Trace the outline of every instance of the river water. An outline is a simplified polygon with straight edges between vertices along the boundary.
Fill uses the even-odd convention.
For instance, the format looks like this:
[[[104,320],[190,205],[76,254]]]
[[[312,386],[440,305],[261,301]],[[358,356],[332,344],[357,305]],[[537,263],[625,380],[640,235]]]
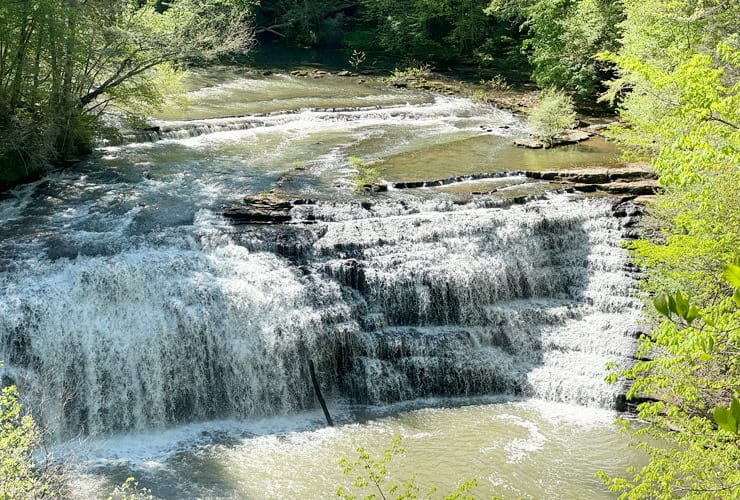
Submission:
[[[123,128],[120,136],[101,145],[96,158],[0,197],[0,354],[3,382],[18,384],[26,403],[47,426],[56,454],[69,464],[69,476],[81,499],[103,494],[131,474],[161,498],[330,498],[338,485],[351,483],[335,463],[359,445],[378,453],[399,433],[407,450],[394,471],[400,478],[415,473],[421,486],[450,491],[457,482],[477,477],[480,496],[577,498],[610,497],[593,475],[598,468],[618,473],[636,458],[610,424],[621,388],[603,384],[606,362],[630,363],[640,308],[622,240],[623,220],[613,217],[610,200],[565,194],[523,176],[520,170],[614,164],[618,153],[599,140],[557,151],[522,151],[510,145],[528,129],[518,116],[461,98],[387,88],[379,81],[337,77],[305,78],[222,67],[192,74],[188,108],[167,105],[147,132]],[[234,226],[221,216],[223,209],[272,188],[311,200],[292,209],[297,224],[277,226]],[[386,181],[424,180],[489,171],[488,179],[368,195],[354,191],[352,156],[377,166]],[[307,359],[313,359],[338,428],[324,429],[307,374]]]

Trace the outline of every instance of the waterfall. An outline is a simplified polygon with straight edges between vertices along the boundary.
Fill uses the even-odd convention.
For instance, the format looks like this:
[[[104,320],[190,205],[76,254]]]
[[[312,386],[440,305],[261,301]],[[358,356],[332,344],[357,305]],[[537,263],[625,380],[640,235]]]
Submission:
[[[5,383],[15,383],[60,437],[162,427],[176,423],[231,417],[246,418],[295,412],[315,405],[307,375],[307,359],[314,360],[327,399],[354,404],[382,404],[430,396],[521,395],[602,407],[612,406],[621,389],[604,384],[605,362],[630,363],[639,309],[625,252],[620,246],[623,223],[612,215],[610,200],[557,195],[512,207],[497,207],[483,198],[467,204],[399,198],[376,202],[370,211],[355,202],[323,202],[293,209],[312,212],[313,225],[230,226],[214,212],[204,209],[190,228],[163,235],[150,232],[131,239],[119,234],[114,251],[53,257],[40,253],[23,266],[0,267],[0,358],[6,363],[0,372]]]
[[[344,107],[314,107],[273,112],[257,113],[240,116],[222,117],[188,120],[154,120],[149,128],[141,130],[123,130],[120,138],[108,140],[110,145],[120,145],[192,138],[215,133],[282,128],[291,129],[312,129],[318,127],[348,126],[353,123],[365,127],[376,125],[384,125],[406,123],[437,125],[441,122],[453,122],[481,114],[481,106],[464,99],[452,97],[436,97],[432,103],[426,104],[383,105]],[[512,119],[511,115],[503,111],[492,109],[485,112],[494,123],[500,123],[507,127],[494,129],[498,134],[509,135],[521,129],[520,123]],[[125,124],[119,121],[114,124],[125,129]]]

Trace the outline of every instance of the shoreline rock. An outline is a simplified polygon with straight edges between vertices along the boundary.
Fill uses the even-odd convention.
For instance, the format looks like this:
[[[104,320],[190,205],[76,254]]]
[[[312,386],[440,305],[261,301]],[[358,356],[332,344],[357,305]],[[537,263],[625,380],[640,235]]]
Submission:
[[[576,144],[587,140],[593,137],[594,133],[581,129],[574,129],[566,132],[555,137],[552,143],[548,145],[545,142],[533,137],[514,140],[515,145],[519,147],[531,149],[546,149],[560,146]]]

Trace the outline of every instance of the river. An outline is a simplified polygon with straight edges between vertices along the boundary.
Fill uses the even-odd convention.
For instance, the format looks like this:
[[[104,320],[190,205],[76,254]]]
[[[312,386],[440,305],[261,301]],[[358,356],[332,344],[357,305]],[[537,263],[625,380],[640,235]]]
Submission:
[[[616,474],[638,458],[610,424],[621,388],[603,383],[607,361],[626,367],[633,355],[640,308],[622,239],[624,222],[612,215],[612,200],[557,192],[551,185],[524,177],[522,170],[616,164],[619,153],[600,140],[551,151],[526,151],[512,147],[513,139],[528,133],[523,118],[463,98],[389,88],[373,78],[292,76],[231,67],[197,71],[190,77],[187,108],[169,103],[146,132],[123,129],[117,138],[101,144],[95,158],[0,196],[0,354],[3,382],[17,384],[29,406],[47,426],[56,456],[65,461],[74,490],[81,499],[104,494],[131,474],[161,498],[331,498],[338,485],[351,483],[335,463],[359,445],[378,453],[399,433],[407,450],[393,474],[416,474],[420,485],[450,492],[457,482],[476,477],[481,498],[495,494],[510,498],[610,498],[593,473],[600,468]],[[309,201],[291,210],[302,223],[282,225],[233,225],[221,215],[225,207],[274,189]],[[433,179],[482,172],[497,174],[442,186],[364,194],[354,190],[352,156],[377,167],[387,182]],[[312,359],[338,427],[324,429],[307,373],[306,360]]]

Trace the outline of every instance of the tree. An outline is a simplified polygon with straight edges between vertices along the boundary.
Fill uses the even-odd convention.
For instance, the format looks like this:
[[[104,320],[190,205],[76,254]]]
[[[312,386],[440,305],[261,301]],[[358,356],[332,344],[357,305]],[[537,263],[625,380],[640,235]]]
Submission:
[[[608,0],[491,0],[486,10],[489,14],[518,21],[527,35],[522,46],[527,53],[533,68],[533,77],[537,84],[543,87],[555,87],[572,91],[579,101],[594,101],[598,95],[601,81],[610,75],[613,67],[609,62],[595,57],[600,51],[615,50],[619,47],[620,26],[623,16],[621,3]]]
[[[482,46],[491,47],[493,38],[498,42],[506,39],[511,29],[507,23],[502,23],[485,15],[484,10],[489,0],[442,0],[436,1],[412,0],[361,0],[361,17],[375,34],[373,42],[378,44],[387,52],[394,55],[417,58],[426,61],[449,61],[458,58],[471,58]]]
[[[633,381],[627,397],[649,399],[638,406],[638,416],[648,424],[634,434],[654,438],[640,442],[650,461],[641,469],[630,469],[628,478],[603,478],[623,498],[736,498],[740,487],[740,436],[736,433],[740,379],[740,236],[740,96],[740,53],[737,36],[740,7],[735,1],[677,2],[624,0],[626,19],[623,25],[623,45],[619,52],[600,56],[618,67],[618,78],[611,83],[608,97],[621,101],[620,113],[627,126],[613,131],[613,136],[640,158],[650,158],[665,191],[651,209],[653,231],[631,246],[634,258],[647,272],[646,291],[656,294],[654,304],[662,320],[654,331],[640,339],[639,362],[619,375]]]
[[[572,99],[563,92],[552,88],[543,90],[540,94],[538,102],[530,114],[529,119],[532,131],[532,135],[543,142],[547,147],[551,146],[556,136],[571,128],[575,122],[576,114],[573,104]]]
[[[96,117],[110,103],[124,110],[136,112],[160,104],[165,90],[161,85],[186,64],[213,59],[223,54],[247,50],[252,39],[249,24],[251,0],[180,0],[169,2],[130,0],[115,2],[104,0],[9,0],[0,5],[0,173],[0,185],[40,171],[56,160],[75,157],[89,151],[96,124]]]

